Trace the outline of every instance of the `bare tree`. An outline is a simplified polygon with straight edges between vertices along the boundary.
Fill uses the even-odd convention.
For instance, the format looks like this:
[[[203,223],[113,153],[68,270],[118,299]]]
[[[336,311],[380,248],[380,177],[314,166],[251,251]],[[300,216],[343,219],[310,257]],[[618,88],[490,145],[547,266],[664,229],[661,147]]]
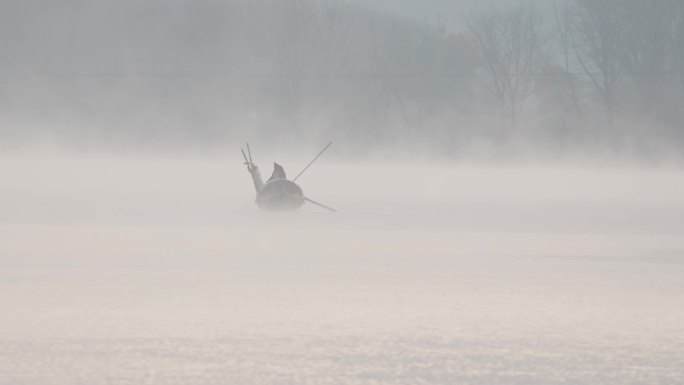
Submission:
[[[678,75],[680,82],[681,88],[681,92],[684,93],[684,12],[681,12],[678,16],[676,26],[676,57],[676,66]]]
[[[479,52],[483,60],[484,70],[488,76],[486,85],[499,101],[501,114],[510,118],[511,122],[515,124],[525,102],[532,93],[535,80],[546,59],[546,39],[542,30],[543,18],[535,8],[525,5],[521,5],[514,8],[506,9],[492,9],[488,11],[476,13],[467,23],[468,32],[473,44]]]
[[[677,57],[678,45],[684,43],[677,41],[677,31],[684,9],[684,3],[679,0],[653,0],[646,3],[639,0],[625,0],[623,6],[625,43],[624,48],[624,62],[637,94],[639,107],[642,113],[652,115],[659,120],[669,119],[673,110],[679,110],[678,106],[673,105],[678,90],[676,86],[677,76]]]
[[[623,0],[577,0],[571,35],[573,40],[573,49],[585,75],[589,77],[602,98],[609,120],[613,120],[616,104],[617,90],[624,77],[624,69],[622,64],[623,50],[625,38],[620,10]]]
[[[674,70],[676,78],[679,80],[679,88],[674,103],[677,109],[677,112],[674,116],[675,122],[674,126],[677,130],[677,136],[680,140],[684,139],[684,10],[681,10],[677,15],[675,23],[675,36],[674,53],[675,61]]]
[[[578,99],[576,87],[576,78],[571,69],[571,60],[572,54],[571,39],[572,13],[571,9],[567,6],[560,8],[554,3],[554,13],[556,25],[556,35],[561,54],[562,65],[564,72],[562,80],[565,84],[565,88],[567,92],[567,97],[571,100],[573,108],[578,116],[582,116],[582,110]]]

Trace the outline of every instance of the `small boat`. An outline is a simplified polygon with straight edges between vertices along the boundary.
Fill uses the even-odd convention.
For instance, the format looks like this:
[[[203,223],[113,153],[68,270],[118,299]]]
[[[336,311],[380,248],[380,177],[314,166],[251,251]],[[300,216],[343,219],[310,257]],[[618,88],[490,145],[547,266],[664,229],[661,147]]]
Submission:
[[[277,163],[273,164],[274,168],[271,177],[264,183],[261,176],[259,168],[253,161],[249,144],[247,144],[247,154],[242,148],[241,151],[248,171],[252,177],[256,194],[256,203],[259,208],[274,211],[290,211],[299,209],[304,203],[308,202],[333,212],[337,211],[330,207],[310,199],[304,196],[302,188],[294,182],[332,145],[332,141],[292,180],[288,180],[283,167]]]
[[[273,175],[257,192],[256,203],[261,208],[269,210],[295,210],[300,208],[305,202],[304,196],[301,187],[294,182],[286,179],[284,171],[280,165],[274,162],[274,171]],[[277,175],[278,170],[282,170],[282,176]],[[256,176],[252,174],[253,178]]]

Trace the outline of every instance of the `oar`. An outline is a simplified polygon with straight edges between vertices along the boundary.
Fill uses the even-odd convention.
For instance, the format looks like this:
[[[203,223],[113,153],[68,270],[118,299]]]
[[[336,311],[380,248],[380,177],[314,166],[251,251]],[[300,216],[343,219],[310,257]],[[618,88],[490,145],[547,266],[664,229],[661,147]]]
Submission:
[[[249,157],[249,162],[252,163],[253,163],[251,152],[251,151],[248,141],[246,144],[247,150]]]
[[[251,163],[248,159],[243,149],[241,149],[242,154],[245,161],[245,163],[243,164],[247,165],[248,171],[252,172],[251,171]]]
[[[295,182],[312,164],[333,144],[332,140],[331,142],[327,144],[315,158],[291,181]]]
[[[319,206],[328,210],[332,212],[338,212],[335,209],[320,203],[312,200],[306,197],[303,197],[305,201],[306,201]]]

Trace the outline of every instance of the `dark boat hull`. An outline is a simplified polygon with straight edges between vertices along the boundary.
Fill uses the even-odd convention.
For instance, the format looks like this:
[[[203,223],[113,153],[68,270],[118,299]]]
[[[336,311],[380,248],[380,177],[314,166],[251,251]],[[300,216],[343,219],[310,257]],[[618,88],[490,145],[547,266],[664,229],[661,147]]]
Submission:
[[[287,211],[299,209],[305,202],[302,189],[298,185],[291,181],[284,179],[275,179],[266,183],[262,188],[257,195],[256,202],[259,207],[266,210]]]

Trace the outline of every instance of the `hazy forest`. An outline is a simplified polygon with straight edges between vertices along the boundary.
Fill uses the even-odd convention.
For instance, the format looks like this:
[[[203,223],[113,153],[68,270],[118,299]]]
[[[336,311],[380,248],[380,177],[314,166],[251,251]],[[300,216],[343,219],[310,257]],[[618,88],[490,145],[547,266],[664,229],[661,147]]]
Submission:
[[[678,152],[684,145],[684,3],[680,0],[574,0],[550,2],[546,8],[521,2],[507,6],[483,6],[464,13],[458,28],[395,15],[343,0],[170,0],[68,1],[8,0],[0,2],[0,77],[0,145],[7,148],[45,142],[70,147],[178,147],[212,148],[246,140],[285,143],[318,143],[332,138],[351,153],[363,153],[379,147],[429,148],[432,152],[457,157],[474,151],[554,153],[619,153],[648,155]]]

